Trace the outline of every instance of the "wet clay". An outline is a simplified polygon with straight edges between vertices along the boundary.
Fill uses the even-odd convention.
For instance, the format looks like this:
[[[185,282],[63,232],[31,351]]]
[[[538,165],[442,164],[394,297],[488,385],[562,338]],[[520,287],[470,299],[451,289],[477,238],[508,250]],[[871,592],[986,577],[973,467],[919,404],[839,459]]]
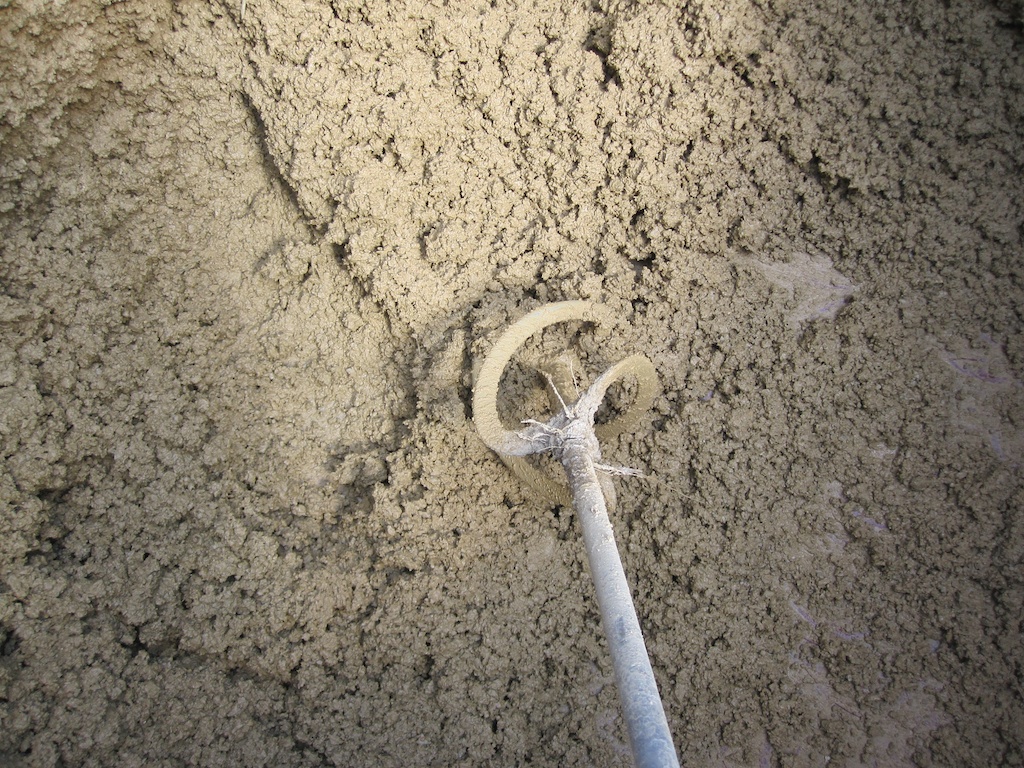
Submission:
[[[538,499],[488,450],[471,423],[473,379],[483,357],[509,324],[546,302],[573,300],[605,305],[622,322],[563,324],[542,333],[504,372],[496,405],[504,423],[551,414],[530,360],[565,356],[584,383],[633,353],[652,359],[663,389],[647,418],[602,446],[606,462],[643,469],[645,478],[618,478],[614,528],[682,763],[694,766],[1021,765],[1024,559],[1024,18],[1020,2],[794,3],[360,3],[277,1],[174,2],[7,3],[0,13],[0,765],[276,766],[627,765],[631,763],[579,533],[570,509]],[[627,409],[633,393],[622,386],[600,421]]]

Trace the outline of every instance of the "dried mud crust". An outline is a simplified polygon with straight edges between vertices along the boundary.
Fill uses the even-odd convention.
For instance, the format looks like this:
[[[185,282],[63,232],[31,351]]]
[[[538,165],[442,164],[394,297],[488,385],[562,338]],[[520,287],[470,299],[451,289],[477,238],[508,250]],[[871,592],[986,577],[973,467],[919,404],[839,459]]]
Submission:
[[[652,358],[664,387],[649,428],[604,447],[609,461],[645,468],[651,479],[622,485],[614,523],[681,758],[688,765],[1020,765],[1024,463],[1022,20],[1019,3],[773,4],[467,4],[460,6],[248,1],[244,20],[238,3],[11,4],[0,12],[0,647],[0,763],[12,765],[629,765],[578,531],[568,511],[536,503],[479,440],[468,417],[474,365],[512,319],[549,300],[598,301],[629,321],[620,328],[548,338],[594,372],[635,352]],[[529,402],[533,380],[511,369],[503,382],[505,406]]]

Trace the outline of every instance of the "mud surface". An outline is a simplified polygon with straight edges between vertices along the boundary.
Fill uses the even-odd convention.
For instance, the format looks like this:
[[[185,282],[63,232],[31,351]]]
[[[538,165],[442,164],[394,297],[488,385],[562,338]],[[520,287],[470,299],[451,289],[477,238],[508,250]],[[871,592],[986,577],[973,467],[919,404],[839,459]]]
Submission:
[[[787,2],[593,3],[358,3],[255,0],[240,2],[4,3],[0,11],[0,765],[265,766],[627,765],[631,764],[579,534],[570,512],[536,500],[478,439],[469,408],[474,366],[509,322],[548,300],[583,299],[606,303],[625,319],[609,333],[574,327],[561,335],[587,377],[633,352],[655,361],[664,391],[636,432],[604,447],[607,460],[645,469],[648,478],[619,480],[615,528],[682,761],[692,766],[1021,766],[1024,587],[1024,43],[1020,2],[792,3]],[[535,379],[513,370],[502,405],[510,415],[543,417]]]

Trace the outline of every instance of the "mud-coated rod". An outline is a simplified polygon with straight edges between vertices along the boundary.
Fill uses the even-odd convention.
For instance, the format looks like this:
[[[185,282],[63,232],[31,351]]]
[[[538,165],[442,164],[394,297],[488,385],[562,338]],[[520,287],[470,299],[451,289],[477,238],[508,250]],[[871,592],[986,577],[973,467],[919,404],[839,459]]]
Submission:
[[[484,442],[501,456],[529,484],[534,485],[521,457],[551,451],[564,466],[575,509],[581,525],[588,562],[596,592],[634,759],[638,768],[678,768],[679,764],[613,534],[604,491],[614,492],[609,476],[598,477],[598,471],[636,474],[630,469],[599,466],[601,454],[593,419],[610,386],[628,376],[637,380],[635,400],[625,413],[599,428],[604,436],[612,436],[633,423],[651,405],[659,390],[654,365],[644,355],[633,355],[609,367],[570,405],[551,377],[547,380],[562,409],[545,423],[527,419],[522,430],[508,430],[500,420],[495,396],[505,368],[515,352],[534,333],[556,323],[574,319],[607,322],[611,319],[606,309],[588,302],[568,301],[542,306],[517,321],[501,335],[484,359],[474,386],[473,419]],[[565,495],[558,490],[558,501]]]
[[[678,768],[679,763],[618,551],[593,459],[596,443],[592,427],[584,420],[575,420],[567,427],[560,451],[560,459],[569,479],[575,509],[581,525],[591,575],[596,591],[604,631],[612,659],[619,694],[635,763],[638,768]]]

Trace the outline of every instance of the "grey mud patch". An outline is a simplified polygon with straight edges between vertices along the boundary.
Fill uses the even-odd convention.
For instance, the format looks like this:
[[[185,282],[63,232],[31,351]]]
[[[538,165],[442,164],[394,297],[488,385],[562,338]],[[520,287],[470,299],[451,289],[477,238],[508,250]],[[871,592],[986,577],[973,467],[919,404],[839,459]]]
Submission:
[[[644,469],[648,478],[619,480],[615,528],[682,762],[694,766],[1018,765],[1024,762],[1021,688],[1024,532],[1023,70],[1020,3],[613,3],[358,3],[248,0],[240,2],[9,4],[0,13],[0,757],[2,765],[630,765],[576,522],[568,511],[536,500],[480,441],[469,419],[474,366],[504,327],[545,301],[603,302],[629,323],[604,333],[582,325],[540,343],[566,346],[588,375],[635,352],[654,360],[663,388],[649,421],[603,448],[610,462]],[[509,407],[545,403],[534,382],[512,366],[504,384]]]

